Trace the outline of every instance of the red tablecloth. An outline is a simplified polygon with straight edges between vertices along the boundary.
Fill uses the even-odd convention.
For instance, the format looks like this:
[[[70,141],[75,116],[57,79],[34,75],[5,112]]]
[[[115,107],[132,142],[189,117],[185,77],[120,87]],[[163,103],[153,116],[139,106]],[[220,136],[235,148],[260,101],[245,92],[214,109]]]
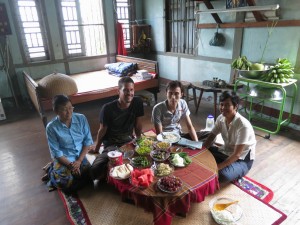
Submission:
[[[157,178],[155,178],[153,183],[148,188],[143,190],[132,186],[129,182],[129,180],[119,180],[109,177],[108,182],[114,185],[118,189],[121,194],[123,199],[132,199],[136,205],[145,209],[145,210],[153,213],[153,221],[155,225],[166,225],[171,224],[173,216],[178,213],[183,214],[187,213],[190,208],[191,202],[202,202],[207,195],[212,194],[219,188],[217,173],[217,165],[211,153],[207,149],[201,150],[194,150],[185,149],[182,151],[188,152],[193,162],[188,166],[183,168],[176,168],[173,174],[181,179],[183,183],[182,189],[178,192],[174,194],[170,194],[162,192],[158,189],[156,184]]]

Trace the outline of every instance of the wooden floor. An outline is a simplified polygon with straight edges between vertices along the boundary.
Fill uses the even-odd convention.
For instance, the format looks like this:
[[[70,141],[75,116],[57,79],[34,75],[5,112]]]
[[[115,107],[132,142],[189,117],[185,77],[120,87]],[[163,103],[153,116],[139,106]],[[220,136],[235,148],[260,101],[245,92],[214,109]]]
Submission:
[[[42,167],[50,160],[49,151],[47,145],[44,128],[42,122],[35,111],[15,110],[7,113],[8,120],[0,121],[0,160],[1,164],[0,169],[0,224],[7,225],[64,225],[70,224],[67,219],[64,207],[56,191],[48,193],[46,186],[39,180],[43,174]],[[277,135],[272,135],[269,140],[263,138],[264,133],[257,131],[257,149],[256,160],[248,176],[258,181],[271,188],[275,194],[271,204],[288,215],[287,220],[282,224],[300,224],[300,209],[299,205],[300,197],[300,174],[299,176],[300,167],[299,132],[286,127]],[[100,107],[104,101],[96,101],[75,106],[75,111],[85,114],[88,118],[91,128],[94,137],[98,127],[98,118]],[[212,104],[202,101],[197,116],[194,112],[193,102],[189,103],[192,114],[192,120],[196,129],[204,128],[205,119],[209,113],[213,112]],[[150,118],[152,107],[145,105],[145,122],[144,130],[152,128]],[[164,98],[164,90],[159,97],[160,100]]]

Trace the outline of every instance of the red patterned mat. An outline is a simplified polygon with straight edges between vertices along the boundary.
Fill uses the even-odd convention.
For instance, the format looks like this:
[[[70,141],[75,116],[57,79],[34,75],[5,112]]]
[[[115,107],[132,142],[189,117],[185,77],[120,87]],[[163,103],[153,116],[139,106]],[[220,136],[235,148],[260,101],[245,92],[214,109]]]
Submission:
[[[274,195],[273,191],[267,187],[260,183],[246,176],[232,183],[234,184],[244,191],[259,199],[260,199],[265,202],[268,203],[271,201]]]

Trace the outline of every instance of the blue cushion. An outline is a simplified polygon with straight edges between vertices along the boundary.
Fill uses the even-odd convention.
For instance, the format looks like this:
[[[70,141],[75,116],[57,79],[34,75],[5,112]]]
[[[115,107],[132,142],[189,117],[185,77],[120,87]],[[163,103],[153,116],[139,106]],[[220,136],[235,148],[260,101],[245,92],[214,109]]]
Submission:
[[[105,67],[109,72],[110,74],[120,76],[126,76],[130,73],[135,73],[137,68],[137,64],[135,63],[131,63],[120,62],[116,63],[106,64]]]

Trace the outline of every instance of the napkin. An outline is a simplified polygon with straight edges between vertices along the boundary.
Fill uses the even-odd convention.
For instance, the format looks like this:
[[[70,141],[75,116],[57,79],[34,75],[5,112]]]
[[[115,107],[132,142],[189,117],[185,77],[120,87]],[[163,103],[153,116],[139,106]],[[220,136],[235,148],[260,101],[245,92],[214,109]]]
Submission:
[[[180,138],[180,140],[176,143],[179,145],[180,145],[193,149],[201,149],[202,147],[203,142],[199,141],[194,141],[184,138]]]

